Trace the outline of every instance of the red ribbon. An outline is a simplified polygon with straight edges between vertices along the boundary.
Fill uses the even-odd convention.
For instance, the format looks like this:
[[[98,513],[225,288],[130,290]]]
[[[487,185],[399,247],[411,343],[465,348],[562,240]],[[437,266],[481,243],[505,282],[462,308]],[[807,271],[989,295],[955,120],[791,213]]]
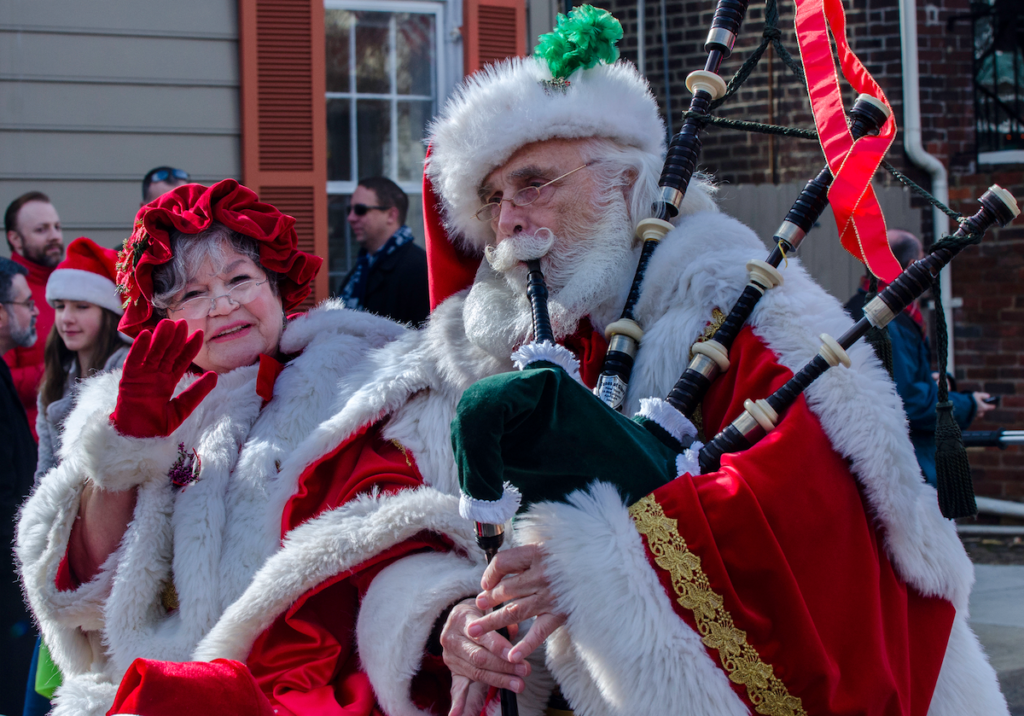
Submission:
[[[860,93],[870,94],[890,106],[880,87],[850,48],[846,38],[845,15],[841,0],[797,0],[795,27],[805,71],[812,110],[821,145],[834,179],[828,193],[843,247],[861,261],[880,279],[891,282],[901,272],[888,244],[884,219],[870,180],[895,137],[895,120],[891,114],[877,136],[864,136],[854,141],[847,122],[829,36],[835,40],[843,76]]]

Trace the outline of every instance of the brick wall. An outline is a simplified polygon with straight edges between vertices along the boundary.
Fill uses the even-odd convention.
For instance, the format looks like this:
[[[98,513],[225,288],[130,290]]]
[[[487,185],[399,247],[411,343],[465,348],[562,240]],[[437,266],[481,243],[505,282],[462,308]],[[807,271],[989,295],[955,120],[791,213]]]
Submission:
[[[983,390],[1001,396],[1002,405],[971,428],[1024,428],[1024,218],[1007,228],[987,234],[982,246],[968,249],[953,263],[954,295],[963,299],[963,307],[955,311],[956,374],[960,390]],[[918,15],[922,126],[925,149],[948,167],[951,207],[965,214],[977,209],[976,198],[994,181],[1024,200],[1023,165],[978,166],[975,143],[972,68],[973,25],[969,19],[970,0],[926,0]],[[718,181],[733,184],[781,183],[807,180],[824,164],[815,141],[747,134],[710,126],[706,132],[700,166],[714,174]],[[901,51],[897,0],[847,0],[846,7],[851,45],[886,93],[900,127],[903,122]],[[738,94],[717,110],[718,116],[813,128],[804,87],[770,48]],[[690,96],[683,83],[688,72],[702,67],[706,56],[703,46],[714,10],[713,0],[666,2],[668,73],[674,129],[678,130],[680,113],[687,108]],[[972,450],[970,455],[978,494],[1024,500],[1024,450]],[[659,2],[646,2],[646,72],[664,112],[666,98]],[[732,57],[723,64],[722,75],[729,78],[761,40],[765,7],[753,1]],[[606,0],[595,3],[612,11],[624,24],[623,57],[635,63],[637,56],[636,0]],[[926,188],[930,177],[907,160],[900,132],[886,160]],[[794,1],[779,2],[781,40],[786,48],[798,56],[793,27]],[[913,206],[921,208],[925,243],[932,241],[930,206],[915,197]],[[896,181],[881,171],[875,184],[892,185]]]

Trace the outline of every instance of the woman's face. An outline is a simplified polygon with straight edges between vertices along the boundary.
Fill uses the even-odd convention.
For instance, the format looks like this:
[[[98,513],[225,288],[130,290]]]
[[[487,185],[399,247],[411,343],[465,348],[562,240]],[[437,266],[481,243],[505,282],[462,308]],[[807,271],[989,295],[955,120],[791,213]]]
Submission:
[[[100,335],[103,315],[103,309],[99,306],[88,302],[64,300],[59,299],[54,302],[55,314],[55,326],[67,349],[73,352],[91,351],[95,348]]]
[[[198,330],[203,331],[203,345],[193,362],[202,369],[223,373],[257,362],[259,354],[275,355],[283,330],[284,314],[280,298],[274,295],[265,272],[250,259],[226,245],[223,251],[223,261],[205,260],[196,275],[190,278],[185,287],[172,301],[166,316],[172,320],[186,320],[190,335]],[[209,314],[192,317],[186,314],[204,313],[209,308]]]

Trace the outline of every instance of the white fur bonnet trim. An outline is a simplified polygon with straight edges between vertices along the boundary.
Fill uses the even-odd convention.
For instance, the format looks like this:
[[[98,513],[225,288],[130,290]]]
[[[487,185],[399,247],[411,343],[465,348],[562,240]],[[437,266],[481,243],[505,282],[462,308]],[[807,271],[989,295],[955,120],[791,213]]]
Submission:
[[[631,63],[619,62],[573,73],[565,92],[547,89],[539,83],[552,77],[546,64],[531,58],[515,58],[486,68],[466,79],[449,100],[441,114],[430,126],[431,153],[425,169],[444,205],[445,223],[449,233],[480,247],[489,237],[490,227],[473,216],[480,206],[477,190],[487,175],[526,144],[556,138],[579,138],[602,137],[660,156],[664,153],[665,130],[649,85]]]
[[[497,501],[480,500],[463,493],[460,498],[459,511],[463,518],[476,522],[488,524],[504,524],[514,517],[521,503],[521,494],[515,486],[507,482],[503,486],[503,496]]]

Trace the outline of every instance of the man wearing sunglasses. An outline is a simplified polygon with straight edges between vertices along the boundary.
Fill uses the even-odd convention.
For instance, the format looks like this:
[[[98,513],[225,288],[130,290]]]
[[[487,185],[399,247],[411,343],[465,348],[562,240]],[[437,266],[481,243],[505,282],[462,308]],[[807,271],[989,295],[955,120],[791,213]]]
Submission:
[[[356,264],[343,281],[340,296],[348,308],[370,312],[404,323],[419,325],[425,320],[429,312],[426,252],[414,243],[414,237],[405,223],[409,197],[392,181],[383,177],[369,177],[361,180],[352,195],[347,216],[353,235],[361,247]]]
[[[143,200],[140,207],[150,203],[175,187],[191,182],[190,175],[183,170],[168,166],[160,166],[150,170],[142,180],[142,190]]]

